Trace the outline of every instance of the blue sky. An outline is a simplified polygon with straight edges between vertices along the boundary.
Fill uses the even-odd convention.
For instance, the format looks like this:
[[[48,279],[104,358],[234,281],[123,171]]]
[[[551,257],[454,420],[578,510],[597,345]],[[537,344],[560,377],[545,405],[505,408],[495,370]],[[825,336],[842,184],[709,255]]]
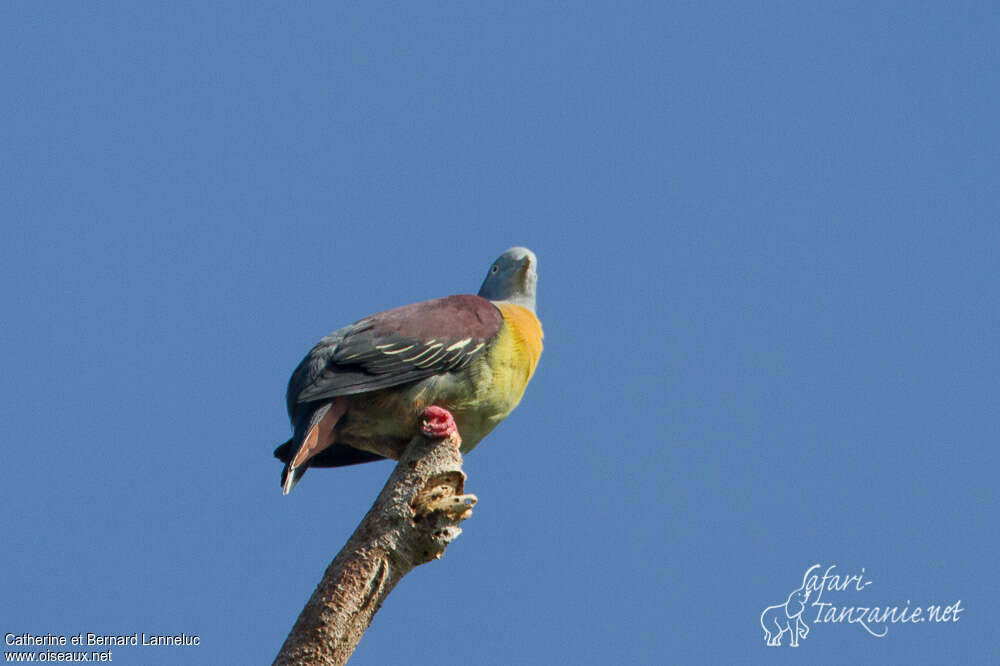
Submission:
[[[0,10],[0,182],[2,299],[0,413],[6,430],[0,633],[198,633],[197,648],[118,648],[115,664],[269,663],[327,564],[354,528],[392,468],[389,463],[313,472],[286,498],[270,451],[289,433],[283,401],[287,376],[316,339],[371,312],[436,296],[475,291],[495,256],[511,245],[529,245],[540,257],[539,308],[547,346],[521,407],[467,458],[468,488],[481,502],[444,559],[410,573],[380,611],[351,663],[390,665],[445,651],[451,661],[480,664],[839,663],[984,663],[998,661],[995,633],[998,435],[1000,195],[1000,12],[991,3],[682,4],[322,5],[6,3]],[[959,622],[892,625],[877,639],[855,624],[814,622],[798,648],[765,646],[759,615],[788,596],[814,563],[872,581],[862,592],[824,592],[823,602],[852,607],[963,604]]]

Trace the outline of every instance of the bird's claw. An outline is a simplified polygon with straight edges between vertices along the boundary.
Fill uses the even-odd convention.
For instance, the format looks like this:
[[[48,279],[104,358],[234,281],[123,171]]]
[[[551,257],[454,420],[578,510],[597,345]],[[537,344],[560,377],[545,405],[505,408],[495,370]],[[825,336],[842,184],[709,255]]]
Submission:
[[[446,409],[433,405],[425,408],[422,414],[422,433],[426,436],[432,438],[441,438],[448,437],[458,429],[451,413]]]

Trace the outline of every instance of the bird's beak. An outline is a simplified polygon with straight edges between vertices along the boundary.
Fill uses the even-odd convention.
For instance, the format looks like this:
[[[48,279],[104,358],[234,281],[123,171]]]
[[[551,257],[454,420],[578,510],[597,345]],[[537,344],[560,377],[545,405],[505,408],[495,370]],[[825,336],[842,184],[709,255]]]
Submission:
[[[525,258],[522,263],[517,272],[517,277],[519,282],[522,287],[527,287],[529,283],[531,274],[532,272],[530,259]]]

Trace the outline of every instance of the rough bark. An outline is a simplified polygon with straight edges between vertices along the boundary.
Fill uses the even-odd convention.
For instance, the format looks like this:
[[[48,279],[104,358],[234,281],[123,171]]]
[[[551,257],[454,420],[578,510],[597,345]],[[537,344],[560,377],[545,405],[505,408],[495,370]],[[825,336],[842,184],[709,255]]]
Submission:
[[[469,516],[477,500],[474,495],[465,495],[459,434],[455,431],[446,438],[436,439],[420,435],[413,439],[373,505],[348,541],[332,562],[299,617],[273,663],[277,665],[340,665],[347,661],[388,594],[404,575],[416,566],[441,557],[448,544],[462,532],[457,525]]]

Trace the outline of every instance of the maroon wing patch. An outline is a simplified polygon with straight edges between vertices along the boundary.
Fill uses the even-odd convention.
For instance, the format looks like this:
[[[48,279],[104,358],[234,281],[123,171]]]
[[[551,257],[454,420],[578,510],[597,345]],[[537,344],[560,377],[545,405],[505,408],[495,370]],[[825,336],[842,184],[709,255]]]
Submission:
[[[375,314],[325,337],[303,361],[292,377],[288,394],[290,411],[295,403],[309,402],[365,392],[413,382],[438,374],[457,371],[467,366],[476,355],[481,354],[503,326],[502,314],[490,301],[474,295],[458,295],[418,303]]]

